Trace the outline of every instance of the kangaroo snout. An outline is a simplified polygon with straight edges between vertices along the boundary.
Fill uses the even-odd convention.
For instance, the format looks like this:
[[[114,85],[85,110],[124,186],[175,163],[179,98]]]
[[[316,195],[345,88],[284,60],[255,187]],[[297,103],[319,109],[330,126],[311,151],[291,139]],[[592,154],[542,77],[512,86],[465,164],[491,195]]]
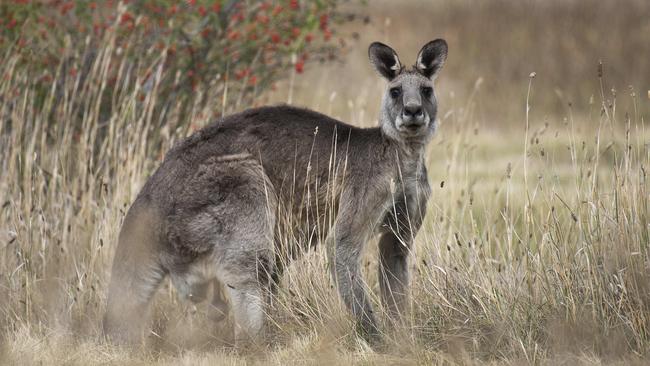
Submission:
[[[403,115],[403,119],[407,120],[408,119],[416,119],[414,120],[422,119],[423,116],[423,112],[422,108],[420,104],[409,104],[411,105],[406,105],[404,108]]]
[[[401,116],[398,119],[396,125],[398,129],[404,132],[413,133],[417,133],[422,127],[426,125],[428,121],[421,105],[422,104],[409,103],[404,106]]]

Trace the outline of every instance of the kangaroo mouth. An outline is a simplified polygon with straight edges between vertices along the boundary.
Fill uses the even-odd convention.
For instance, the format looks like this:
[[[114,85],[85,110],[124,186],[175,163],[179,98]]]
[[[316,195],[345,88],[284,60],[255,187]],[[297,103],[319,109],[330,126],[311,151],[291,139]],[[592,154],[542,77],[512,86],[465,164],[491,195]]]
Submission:
[[[400,129],[404,131],[415,132],[416,132],[421,129],[424,125],[423,123],[419,123],[415,122],[417,123],[405,123],[400,126]]]
[[[429,118],[426,114],[423,118],[419,119],[411,119],[407,121],[398,116],[396,123],[396,127],[399,132],[410,136],[419,135],[425,130],[429,122]]]

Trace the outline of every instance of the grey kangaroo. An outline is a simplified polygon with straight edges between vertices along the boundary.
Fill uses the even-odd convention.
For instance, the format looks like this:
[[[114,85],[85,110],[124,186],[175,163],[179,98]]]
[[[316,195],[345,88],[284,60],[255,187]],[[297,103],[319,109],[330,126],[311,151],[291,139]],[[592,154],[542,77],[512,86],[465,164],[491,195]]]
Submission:
[[[218,120],[180,142],[169,151],[159,168],[148,180],[127,213],[121,231],[113,265],[103,329],[110,339],[130,343],[142,339],[150,301],[162,280],[169,275],[180,296],[199,302],[212,293],[214,307],[229,312],[234,324],[235,340],[249,341],[260,335],[264,325],[265,304],[285,265],[297,252],[279,241],[286,215],[300,218],[293,227],[299,242],[311,242],[315,231],[326,244],[332,276],[343,302],[357,321],[362,334],[372,339],[379,331],[360,270],[360,256],[365,244],[374,233],[379,235],[379,278],[382,302],[391,318],[398,319],[408,304],[408,258],[414,238],[422,223],[430,190],[426,171],[425,148],[436,130],[437,99],[432,85],[447,57],[447,42],[437,39],[422,46],[413,67],[404,67],[394,50],[379,42],[372,43],[368,51],[371,64],[388,82],[382,101],[378,128],[357,128],[313,111],[287,106],[276,106],[251,109]],[[324,206],[334,207],[324,215],[317,210]]]

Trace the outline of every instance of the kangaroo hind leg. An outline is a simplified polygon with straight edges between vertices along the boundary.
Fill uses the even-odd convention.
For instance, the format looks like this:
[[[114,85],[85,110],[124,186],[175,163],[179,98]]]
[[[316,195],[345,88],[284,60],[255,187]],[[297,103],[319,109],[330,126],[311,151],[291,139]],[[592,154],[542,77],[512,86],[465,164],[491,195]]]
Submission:
[[[257,338],[263,328],[264,318],[265,295],[275,263],[275,256],[273,244],[273,232],[275,221],[276,201],[273,188],[261,165],[249,155],[238,155],[212,158],[203,163],[192,178],[183,202],[179,203],[174,224],[174,245],[181,251],[201,251],[204,264],[211,267],[217,281],[222,284],[227,295],[234,322],[236,340],[241,341]],[[218,293],[219,286],[214,286],[213,304],[216,311],[224,312],[228,307]]]
[[[234,321],[236,342],[245,342],[258,339],[263,332],[264,324],[266,301],[270,292],[270,285],[275,269],[275,254],[273,241],[274,235],[276,204],[274,193],[266,175],[258,164],[249,162],[237,166],[236,172],[238,179],[230,181],[230,193],[223,213],[233,218],[232,225],[227,241],[219,248],[218,265],[218,277],[227,293]],[[233,181],[240,183],[235,186],[232,185]]]

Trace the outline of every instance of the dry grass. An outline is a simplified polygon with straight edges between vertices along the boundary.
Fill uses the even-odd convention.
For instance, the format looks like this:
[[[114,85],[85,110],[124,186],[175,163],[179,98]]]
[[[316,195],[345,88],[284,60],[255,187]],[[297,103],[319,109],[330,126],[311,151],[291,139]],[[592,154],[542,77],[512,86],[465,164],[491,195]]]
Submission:
[[[218,345],[219,330],[208,325],[201,310],[180,302],[167,282],[156,298],[150,344],[145,350],[129,351],[102,343],[99,329],[116,235],[128,205],[169,146],[187,133],[185,117],[175,114],[173,104],[162,130],[152,130],[150,107],[156,103],[155,88],[142,103],[135,98],[135,84],[124,83],[113,98],[116,111],[109,121],[102,121],[96,108],[107,59],[98,55],[87,89],[79,90],[73,79],[50,93],[45,109],[32,109],[35,96],[29,88],[16,89],[28,76],[14,68],[15,59],[7,54],[0,63],[0,118],[0,249],[0,330],[1,334],[0,363],[7,364],[334,364],[646,364],[650,347],[650,239],[648,170],[650,166],[650,137],[642,106],[649,103],[637,94],[614,95],[603,79],[593,78],[594,103],[558,114],[536,109],[536,92],[549,92],[543,78],[515,77],[521,91],[512,108],[532,111],[506,122],[513,128],[499,132],[477,115],[480,104],[492,101],[489,91],[458,86],[462,99],[445,96],[441,107],[442,129],[429,148],[429,172],[434,191],[423,230],[418,237],[413,258],[412,310],[406,322],[398,326],[383,324],[385,345],[375,352],[356,337],[328,277],[323,247],[309,254],[289,268],[269,313],[269,343],[243,353]],[[375,247],[370,244],[364,264],[370,288],[377,294]],[[336,107],[337,100],[326,98],[313,107],[347,117],[347,108]],[[376,102],[371,92],[347,102],[364,110]],[[355,110],[347,120],[368,125],[373,118]],[[335,87],[322,84],[318,93],[325,95]],[[192,111],[189,120],[206,123],[196,117],[203,111]],[[375,87],[375,79],[369,79],[361,89]],[[441,81],[451,88],[454,73]],[[529,82],[533,93],[525,93]]]

